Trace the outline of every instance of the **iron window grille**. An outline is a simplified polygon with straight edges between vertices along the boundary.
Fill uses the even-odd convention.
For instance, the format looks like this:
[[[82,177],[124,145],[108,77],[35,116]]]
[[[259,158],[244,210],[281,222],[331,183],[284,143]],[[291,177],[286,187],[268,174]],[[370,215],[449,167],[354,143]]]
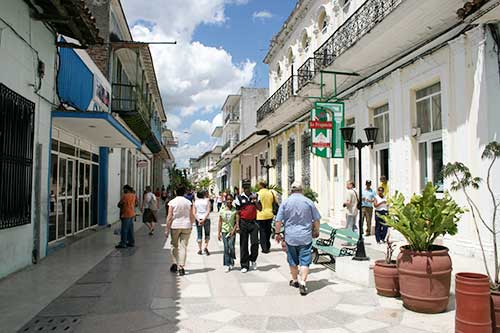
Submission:
[[[0,84],[0,204],[0,229],[11,228],[31,223],[32,193],[32,179],[34,136],[34,116],[35,104],[2,84]]]
[[[294,176],[295,166],[295,140],[294,138],[290,138],[288,142],[287,150],[288,154],[288,185],[290,185],[294,182],[295,174]]]
[[[276,149],[276,158],[277,162],[276,166],[277,182],[278,187],[282,188],[282,146],[283,145],[279,144]]]
[[[311,143],[311,136],[309,131],[308,131],[303,134],[301,138],[302,144],[302,182],[304,187],[310,187],[310,165]]]

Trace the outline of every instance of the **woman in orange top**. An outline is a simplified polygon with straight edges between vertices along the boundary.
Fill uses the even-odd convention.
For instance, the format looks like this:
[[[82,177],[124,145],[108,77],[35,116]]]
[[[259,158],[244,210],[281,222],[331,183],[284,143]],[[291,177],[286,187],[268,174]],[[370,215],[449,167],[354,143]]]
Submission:
[[[126,184],[123,188],[123,194],[119,203],[117,204],[120,209],[121,229],[121,238],[120,242],[115,248],[121,248],[132,247],[135,245],[134,234],[134,229],[133,224],[135,216],[135,208],[137,205],[137,197],[132,187]]]

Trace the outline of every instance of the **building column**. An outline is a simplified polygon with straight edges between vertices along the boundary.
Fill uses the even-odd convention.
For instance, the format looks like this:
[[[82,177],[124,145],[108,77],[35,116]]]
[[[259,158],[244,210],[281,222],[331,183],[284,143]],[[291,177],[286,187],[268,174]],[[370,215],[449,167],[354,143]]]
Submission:
[[[108,184],[109,162],[109,148],[105,147],[99,147],[99,171],[98,194],[98,225],[103,226],[107,224],[107,216],[108,194]]]

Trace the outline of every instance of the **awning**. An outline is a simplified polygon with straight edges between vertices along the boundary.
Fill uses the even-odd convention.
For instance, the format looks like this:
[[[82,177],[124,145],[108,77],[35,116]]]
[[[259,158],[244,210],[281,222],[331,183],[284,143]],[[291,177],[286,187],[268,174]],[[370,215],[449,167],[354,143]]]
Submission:
[[[116,119],[110,113],[104,112],[93,112],[87,111],[83,112],[71,111],[54,111],[52,114],[52,122],[54,126],[69,132],[84,139],[97,146],[102,147],[131,148],[141,148],[141,142],[135,137]]]

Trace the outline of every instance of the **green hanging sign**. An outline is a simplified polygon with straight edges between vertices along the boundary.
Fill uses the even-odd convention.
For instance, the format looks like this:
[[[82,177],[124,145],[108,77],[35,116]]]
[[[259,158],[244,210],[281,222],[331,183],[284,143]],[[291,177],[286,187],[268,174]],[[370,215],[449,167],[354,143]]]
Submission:
[[[338,102],[315,102],[314,107],[311,111],[311,118],[309,125],[311,132],[311,148],[314,155],[325,158],[344,158],[344,142],[342,138],[340,128],[344,127],[344,103]]]

